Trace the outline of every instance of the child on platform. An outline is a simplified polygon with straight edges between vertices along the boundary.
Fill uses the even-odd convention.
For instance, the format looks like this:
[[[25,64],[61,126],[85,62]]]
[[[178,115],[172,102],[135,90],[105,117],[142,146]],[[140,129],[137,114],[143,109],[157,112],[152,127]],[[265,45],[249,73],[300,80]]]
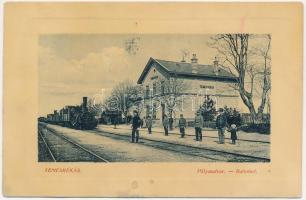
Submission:
[[[231,136],[232,144],[236,144],[237,136],[237,132],[238,128],[237,128],[236,124],[231,124],[231,125],[228,130],[230,133],[231,131]]]

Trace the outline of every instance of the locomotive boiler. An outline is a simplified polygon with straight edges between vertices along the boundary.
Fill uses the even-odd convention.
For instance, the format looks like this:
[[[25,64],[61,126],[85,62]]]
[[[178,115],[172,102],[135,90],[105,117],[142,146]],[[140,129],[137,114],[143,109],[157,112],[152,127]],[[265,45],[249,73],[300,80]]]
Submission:
[[[87,97],[83,97],[83,101],[81,105],[75,106],[66,106],[59,111],[55,110],[54,113],[46,115],[48,117],[42,120],[48,123],[55,124],[67,127],[84,130],[89,130],[93,129],[97,126],[98,122],[93,113],[89,112],[87,104]]]

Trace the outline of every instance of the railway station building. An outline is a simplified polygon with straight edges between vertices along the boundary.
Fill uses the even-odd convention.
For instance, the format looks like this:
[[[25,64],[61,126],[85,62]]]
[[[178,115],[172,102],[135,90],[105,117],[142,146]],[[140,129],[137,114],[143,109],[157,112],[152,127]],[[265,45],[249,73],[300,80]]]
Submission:
[[[225,106],[237,109],[239,101],[239,94],[233,87],[237,80],[237,78],[231,73],[221,68],[216,58],[212,64],[199,64],[195,53],[193,54],[190,63],[184,60],[179,62],[150,58],[143,70],[137,82],[139,84],[144,88],[143,110],[140,115],[143,117],[150,115],[157,122],[161,122],[164,114],[177,120],[182,113],[187,120],[193,120],[196,113],[206,97],[216,102],[216,108],[220,108]]]

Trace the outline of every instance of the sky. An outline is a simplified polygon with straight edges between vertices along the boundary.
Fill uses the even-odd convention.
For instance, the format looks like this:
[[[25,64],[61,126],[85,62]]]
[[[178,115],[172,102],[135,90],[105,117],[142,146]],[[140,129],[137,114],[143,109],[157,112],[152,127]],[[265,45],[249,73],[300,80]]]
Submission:
[[[196,52],[198,59],[198,63],[205,64],[212,64],[216,53],[215,51],[207,46],[210,35],[104,35],[97,35],[85,34],[81,35],[73,34],[54,34],[52,35],[41,35],[39,39],[39,57],[38,61],[39,67],[39,115],[43,116],[67,105],[75,105],[80,104],[83,96],[104,98],[100,96],[105,96],[110,92],[111,88],[121,81],[130,80],[136,83],[141,73],[150,57],[174,61],[182,61],[182,50],[188,50],[191,54]],[[133,39],[135,40],[132,51],[127,50],[127,45]]]
[[[150,35],[148,34],[137,35],[127,34],[53,34],[49,35],[40,35],[39,40],[39,55],[38,59],[39,71],[39,115],[44,116],[67,105],[80,105],[83,96],[93,97],[99,102],[109,95],[112,88],[121,81],[129,80],[136,83],[150,57],[173,61],[182,61],[182,50],[189,52],[190,56],[185,60],[190,63],[191,54],[197,54],[198,64],[213,64],[214,59],[217,54],[216,50],[208,46],[211,35],[159,34]],[[241,101],[239,107],[243,109],[242,111],[247,112],[246,108]],[[259,99],[254,99],[255,104],[259,104]],[[133,40],[133,45],[126,45],[132,42]]]

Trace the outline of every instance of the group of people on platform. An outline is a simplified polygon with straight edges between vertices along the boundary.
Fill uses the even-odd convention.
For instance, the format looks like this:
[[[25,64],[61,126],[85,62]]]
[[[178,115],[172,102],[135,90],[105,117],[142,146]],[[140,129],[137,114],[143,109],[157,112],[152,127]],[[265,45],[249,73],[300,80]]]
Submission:
[[[237,136],[237,125],[233,123],[234,124],[228,124],[226,115],[225,115],[224,111],[221,107],[218,112],[218,115],[216,119],[216,127],[218,131],[219,144],[224,144],[224,140],[225,136],[224,135],[226,130],[231,132],[231,136],[232,144],[236,144]],[[152,130],[153,120],[150,115],[143,120],[139,116],[137,110],[133,111],[133,116],[131,120],[132,132],[132,142],[139,142],[139,129],[145,122],[149,134],[152,134]],[[197,112],[194,119],[195,137],[195,141],[202,141],[203,136],[202,135],[202,130],[204,123],[203,117],[200,112]],[[169,136],[169,129],[172,130],[173,120],[174,119],[170,118],[165,114],[163,117],[162,123],[164,130],[165,136]],[[187,121],[181,113],[178,122],[178,126],[180,133],[180,137],[183,138],[185,137],[185,132],[187,125]]]

